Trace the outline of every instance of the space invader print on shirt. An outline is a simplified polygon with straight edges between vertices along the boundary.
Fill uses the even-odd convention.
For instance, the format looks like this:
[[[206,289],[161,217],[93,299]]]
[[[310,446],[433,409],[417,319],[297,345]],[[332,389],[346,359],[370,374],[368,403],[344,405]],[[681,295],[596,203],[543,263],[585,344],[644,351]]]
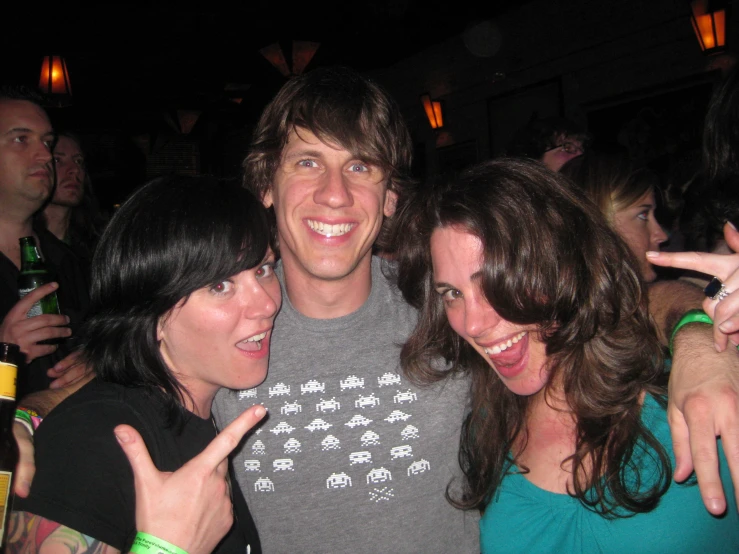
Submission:
[[[296,474],[301,482],[322,483],[321,490],[328,495],[349,488],[362,492],[369,502],[389,502],[395,498],[395,489],[401,482],[411,483],[433,469],[430,460],[423,457],[423,433],[424,423],[414,409],[419,394],[395,372],[386,371],[370,377],[362,377],[351,373],[331,379],[307,379],[299,383],[277,382],[266,388],[238,392],[239,399],[249,405],[259,401],[269,407],[270,419],[256,432],[247,456],[239,470],[253,475],[253,492],[271,494],[294,482],[288,472]],[[311,472],[311,479],[300,479],[299,474]]]
[[[213,406],[218,425],[225,426],[251,405],[262,402],[270,413],[234,452],[232,461],[237,479],[258,527],[264,553],[301,552],[350,552],[357,554],[384,552],[450,552],[479,553],[477,516],[453,508],[443,496],[452,478],[459,478],[458,452],[460,431],[465,411],[468,385],[465,379],[452,379],[427,387],[415,386],[401,374],[399,364],[400,348],[415,325],[416,315],[382,273],[376,257],[372,267],[372,290],[366,303],[355,312],[339,318],[322,320],[308,318],[297,312],[286,295],[273,329],[268,375],[263,384],[249,391],[220,391]]]

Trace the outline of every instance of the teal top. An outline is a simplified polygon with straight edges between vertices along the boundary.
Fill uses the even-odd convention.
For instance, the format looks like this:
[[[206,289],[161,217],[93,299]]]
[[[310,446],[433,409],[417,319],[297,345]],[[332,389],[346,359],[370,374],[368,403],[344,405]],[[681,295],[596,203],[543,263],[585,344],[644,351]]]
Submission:
[[[727,497],[728,511],[723,517],[717,518],[708,513],[704,507],[697,485],[680,485],[671,480],[669,489],[653,511],[626,518],[607,519],[587,509],[577,500],[568,495],[549,492],[536,486],[519,473],[508,474],[479,522],[482,553],[624,553],[680,553],[739,552],[739,516],[729,469],[719,440],[721,475]],[[652,397],[647,394],[642,411],[642,421],[665,448],[674,468],[675,460],[665,409]],[[648,469],[641,477],[648,479],[654,474]]]

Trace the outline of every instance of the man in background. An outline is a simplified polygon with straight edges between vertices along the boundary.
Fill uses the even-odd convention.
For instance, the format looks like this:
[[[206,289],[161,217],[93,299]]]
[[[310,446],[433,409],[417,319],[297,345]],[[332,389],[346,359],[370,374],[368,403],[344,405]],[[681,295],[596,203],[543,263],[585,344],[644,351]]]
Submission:
[[[54,179],[52,153],[55,136],[47,115],[31,92],[21,89],[0,89],[0,319],[0,341],[18,344],[26,357],[27,366],[19,368],[18,396],[48,387],[50,380],[46,372],[69,352],[66,347],[39,343],[46,340],[68,337],[73,334],[87,309],[88,297],[88,281],[77,256],[49,232],[34,225],[33,216],[47,200],[52,191]],[[42,315],[27,319],[26,314],[34,302],[54,290],[48,285],[20,300],[17,285],[21,264],[20,237],[34,236],[58,287],[57,294],[63,315]]]

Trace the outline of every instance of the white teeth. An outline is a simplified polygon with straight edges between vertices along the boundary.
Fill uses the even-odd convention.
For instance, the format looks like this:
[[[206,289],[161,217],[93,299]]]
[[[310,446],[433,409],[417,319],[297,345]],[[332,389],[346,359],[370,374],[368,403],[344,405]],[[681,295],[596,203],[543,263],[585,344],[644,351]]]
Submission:
[[[311,220],[307,220],[309,227],[316,232],[327,237],[340,236],[350,231],[354,225],[349,223],[335,224],[328,224],[321,222]]]
[[[484,351],[489,355],[495,355],[500,353],[508,348],[512,347],[512,345],[517,343],[528,333],[524,331],[520,333],[514,337],[491,347],[485,348]]]
[[[246,342],[257,342],[263,340],[266,336],[267,332],[265,332],[258,335],[255,335],[247,339],[246,338]]]

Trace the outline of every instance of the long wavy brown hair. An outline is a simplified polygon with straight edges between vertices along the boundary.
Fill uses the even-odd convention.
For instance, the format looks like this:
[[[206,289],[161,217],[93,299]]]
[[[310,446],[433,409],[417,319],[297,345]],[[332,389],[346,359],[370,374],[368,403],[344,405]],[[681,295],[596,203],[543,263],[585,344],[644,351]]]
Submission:
[[[512,453],[516,444],[526,444],[526,421],[531,398],[511,393],[481,356],[450,328],[441,298],[435,291],[430,252],[430,236],[436,228],[454,226],[465,230],[482,240],[481,287],[488,302],[503,319],[522,325],[538,325],[548,355],[549,383],[563,383],[563,394],[576,420],[576,449],[564,462],[572,462],[573,482],[569,492],[588,508],[611,518],[652,510],[669,486],[670,462],[663,448],[640,420],[642,392],[664,392],[653,384],[662,367],[662,351],[647,310],[645,296],[636,261],[594,207],[571,194],[566,180],[533,161],[507,159],[488,162],[469,169],[450,184],[420,190],[415,197],[406,199],[399,207],[394,230],[396,237],[403,237],[397,255],[399,285],[407,301],[419,309],[419,323],[402,350],[401,363],[409,378],[421,384],[437,381],[457,372],[469,374],[471,406],[461,437],[460,462],[467,478],[460,494],[446,493],[451,503],[463,509],[484,509],[513,463],[525,472]],[[657,470],[657,480],[639,479],[640,472]],[[439,357],[448,363],[440,369]]]

